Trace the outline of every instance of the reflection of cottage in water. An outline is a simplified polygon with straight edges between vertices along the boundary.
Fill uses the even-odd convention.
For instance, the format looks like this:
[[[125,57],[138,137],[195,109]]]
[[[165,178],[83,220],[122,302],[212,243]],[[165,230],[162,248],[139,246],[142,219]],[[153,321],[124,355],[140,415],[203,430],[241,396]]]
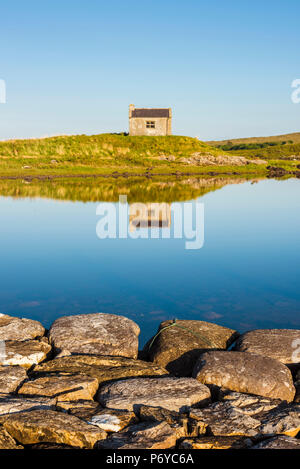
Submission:
[[[129,210],[129,221],[130,231],[134,231],[139,228],[169,228],[171,225],[171,205],[167,203],[150,203],[146,204],[142,203],[135,203],[130,205]]]

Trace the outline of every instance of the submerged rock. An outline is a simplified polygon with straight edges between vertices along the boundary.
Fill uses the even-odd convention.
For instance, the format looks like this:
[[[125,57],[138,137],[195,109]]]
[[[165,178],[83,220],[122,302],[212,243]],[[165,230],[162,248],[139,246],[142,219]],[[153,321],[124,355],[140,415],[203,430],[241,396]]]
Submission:
[[[212,449],[215,450],[238,449],[244,449],[248,448],[252,445],[252,441],[248,438],[237,436],[223,436],[221,437],[209,436],[199,438],[191,439],[185,439],[180,443],[179,448],[188,450],[193,449],[208,450]]]
[[[45,334],[45,330],[43,326],[37,321],[29,319],[14,317],[4,314],[0,314],[0,340],[9,341],[7,340],[19,341],[23,341],[37,338],[41,337]]]
[[[192,378],[185,378],[163,377],[161,378],[141,378],[122,380],[107,384],[101,387],[99,391],[98,398],[99,402],[106,407],[118,409],[135,410],[141,405],[159,406],[167,409],[177,411],[186,409],[193,405],[202,405],[207,403],[210,399],[210,390],[204,385],[199,383]]]
[[[276,437],[265,440],[261,442],[260,442],[251,448],[252,449],[300,449],[300,440],[295,438],[293,438],[286,436],[276,436]]]
[[[11,393],[15,392],[20,385],[27,377],[26,371],[22,367],[18,366],[0,366],[0,393]]]
[[[300,355],[297,351],[297,347],[300,348],[300,330],[276,329],[270,329],[268,330],[253,330],[242,335],[238,340],[236,346],[236,350],[244,352],[252,353],[275,359],[289,366],[300,364]]]
[[[106,432],[73,416],[62,413],[49,410],[36,410],[32,411],[13,414],[0,417],[0,422],[10,435],[22,444],[27,445],[42,443],[53,443],[64,444],[81,448],[93,448],[96,442],[106,438]]]
[[[5,341],[5,351],[1,354],[0,359],[0,365],[9,365],[11,366],[18,365],[26,369],[46,359],[47,356],[51,350],[51,346],[47,343],[43,341],[33,340],[23,341],[25,342],[17,341],[10,341]]]
[[[144,422],[128,427],[126,430],[119,433],[114,433],[105,440],[100,442],[96,445],[98,449],[163,449],[174,448],[176,443],[176,437],[175,433],[169,425],[165,422],[157,423]]]
[[[152,338],[146,345],[144,350],[148,353],[150,360],[156,364],[165,368],[171,373],[178,376],[190,376],[196,361],[200,354],[207,349],[227,349],[239,335],[236,331],[215,324],[202,321],[192,320],[176,320],[176,322],[170,321],[165,321],[160,324],[156,338]]]
[[[71,355],[73,356],[62,357],[46,362],[36,366],[30,376],[42,376],[51,373],[65,372],[70,373],[79,373],[96,378],[100,384],[108,381],[139,376],[146,377],[168,375],[167,371],[154,365],[151,363],[140,360],[131,359],[122,357],[100,356],[78,355]]]
[[[213,351],[202,354],[196,364],[193,372],[193,376],[202,383],[226,388],[230,390],[245,393],[258,395],[275,399],[287,400],[288,402],[293,401],[295,394],[295,389],[290,371],[286,366],[274,359],[244,352]]]
[[[61,317],[56,320],[51,327],[49,334],[50,342],[61,355],[76,354],[92,354],[122,356],[127,357],[136,358],[138,353],[138,336],[140,332],[139,326],[131,320],[125,317],[112,314],[96,313]]]
[[[24,383],[19,390],[19,394],[26,396],[34,396],[55,397],[59,400],[68,401],[75,401],[81,399],[92,400],[98,389],[98,379],[82,375],[69,375],[61,374],[58,375],[40,378]]]

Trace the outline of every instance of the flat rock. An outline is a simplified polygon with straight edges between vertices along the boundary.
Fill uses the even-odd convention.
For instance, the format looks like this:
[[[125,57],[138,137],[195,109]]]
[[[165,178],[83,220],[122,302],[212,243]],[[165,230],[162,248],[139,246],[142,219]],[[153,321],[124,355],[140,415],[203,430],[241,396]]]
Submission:
[[[16,442],[9,434],[4,428],[0,428],[0,450],[9,450],[22,449],[24,448],[16,443]]]
[[[175,431],[177,439],[185,437],[190,437],[194,436],[197,437],[202,434],[206,433],[206,426],[202,426],[198,421],[193,419],[189,417],[188,413],[181,413],[170,410],[160,407],[145,406],[143,405],[138,408],[137,414],[140,421],[153,422],[165,422],[169,424],[171,428]]]
[[[45,334],[45,330],[43,326],[37,321],[29,319],[14,317],[4,314],[0,314],[0,340],[8,341],[7,340],[23,341],[36,338],[41,337]]]
[[[139,376],[147,377],[168,375],[167,371],[151,363],[139,360],[121,357],[98,356],[80,355],[71,355],[73,356],[62,357],[46,362],[36,366],[30,376],[39,376],[48,375],[51,373],[65,372],[72,373],[80,373],[97,379],[100,385],[108,381]]]
[[[260,420],[245,414],[239,410],[231,406],[230,403],[222,402],[217,402],[204,409],[191,409],[190,413],[190,417],[199,421],[202,425],[206,427],[209,433],[214,436],[250,436],[248,437],[256,436],[261,423]]]
[[[0,395],[0,415],[3,415],[16,413],[29,411],[34,410],[39,410],[43,409],[48,410],[55,409],[55,405],[56,401],[54,399],[44,398],[36,398],[32,399],[26,398],[16,397],[9,395]]]
[[[67,412],[77,417],[82,418],[86,420],[92,416],[97,410],[101,410],[103,408],[97,402],[89,400],[66,401],[60,400],[56,402],[56,410]]]
[[[193,376],[202,383],[226,388],[230,390],[249,394],[253,394],[271,398],[285,400],[289,402],[293,400],[296,392],[290,370],[283,364],[271,358],[244,352],[226,351],[210,351],[201,355],[196,364],[193,372]]]
[[[248,438],[237,436],[226,436],[220,437],[208,436],[199,438],[189,439],[182,440],[178,448],[189,450],[193,449],[208,450],[212,449],[215,450],[238,449],[246,449],[252,446],[252,441]]]
[[[261,421],[260,432],[265,435],[276,435],[281,434],[292,437],[296,437],[300,431],[300,405],[290,405],[284,408],[275,409],[266,414]]]
[[[101,387],[98,394],[98,400],[103,406],[111,408],[127,410],[133,410],[141,405],[150,405],[156,407],[162,407],[171,410],[177,411],[186,409],[193,405],[205,405],[210,399],[210,390],[204,385],[191,378],[161,377],[163,378],[139,378],[122,380],[107,384]]]
[[[5,351],[1,354],[0,359],[0,365],[8,365],[12,366],[17,365],[21,366],[24,368],[29,368],[34,365],[46,359],[48,354],[51,350],[51,346],[47,343],[43,341],[33,340],[23,341],[14,341],[10,340],[5,342]]]
[[[49,336],[50,342],[60,354],[92,354],[122,356],[133,358],[137,358],[138,350],[138,336],[140,332],[139,326],[131,320],[125,317],[112,314],[97,313],[93,314],[87,314],[68,316],[58,318],[53,324],[49,332]]]
[[[297,353],[297,348],[299,351],[300,343],[300,330],[278,329],[269,329],[265,330],[253,330],[242,335],[238,340],[236,346],[236,350],[244,352],[252,353],[275,359],[289,366],[300,364],[300,353]]]
[[[196,361],[200,354],[209,349],[226,349],[238,337],[238,333],[231,329],[207,322],[194,320],[176,320],[175,326],[173,321],[165,321],[160,324],[156,338],[152,338],[146,345],[144,350],[148,352],[149,359],[156,364],[167,369],[171,373],[178,376],[191,376]]]
[[[98,449],[131,449],[129,450],[138,449],[163,449],[174,448],[176,443],[176,434],[166,422],[156,423],[144,422],[130,427],[125,431],[118,433],[114,433],[105,440],[101,441],[96,445]]]
[[[277,436],[272,438],[271,438],[258,443],[251,448],[252,449],[300,449],[300,440],[295,438],[293,438],[286,436]]]
[[[248,415],[253,416],[261,415],[274,409],[281,405],[282,401],[277,399],[273,399],[265,398],[260,396],[240,393],[226,390],[221,388],[219,395],[219,400],[226,402],[231,406],[238,409],[244,413]]]
[[[108,432],[118,432],[130,425],[137,423],[137,419],[134,412],[118,410],[110,409],[103,409],[96,412],[90,418],[84,419],[90,424],[98,427]]]
[[[0,366],[0,393],[11,393],[15,392],[20,385],[27,377],[26,371],[22,367],[18,366]]]
[[[69,401],[74,401],[82,399],[85,400],[92,400],[98,389],[99,385],[97,379],[87,376],[76,374],[78,375],[69,375],[62,374],[53,376],[39,378],[35,380],[25,382],[18,391],[19,395],[30,396],[57,397],[58,400]]]
[[[13,414],[0,417],[0,422],[12,437],[22,444],[27,445],[42,443],[51,443],[64,444],[81,448],[93,448],[96,442],[105,438],[107,433],[97,427],[90,425],[75,417],[64,413],[47,410],[36,410],[32,411]]]

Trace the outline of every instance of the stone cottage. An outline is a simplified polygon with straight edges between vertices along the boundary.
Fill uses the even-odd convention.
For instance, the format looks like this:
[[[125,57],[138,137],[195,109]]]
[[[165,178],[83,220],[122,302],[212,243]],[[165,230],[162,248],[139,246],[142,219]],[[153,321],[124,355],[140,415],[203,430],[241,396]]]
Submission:
[[[137,108],[132,104],[130,104],[129,109],[129,136],[139,136],[143,135],[150,136],[164,136],[171,135],[172,112],[170,108],[161,108],[157,109],[153,108]]]

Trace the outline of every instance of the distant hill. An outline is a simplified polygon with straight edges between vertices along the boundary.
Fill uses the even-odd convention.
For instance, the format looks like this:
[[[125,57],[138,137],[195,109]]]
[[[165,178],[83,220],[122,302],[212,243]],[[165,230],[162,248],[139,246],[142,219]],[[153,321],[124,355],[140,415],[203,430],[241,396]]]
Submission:
[[[263,137],[252,137],[248,138],[230,139],[218,141],[207,141],[206,143],[213,146],[217,146],[229,144],[237,145],[238,144],[264,143],[269,142],[275,142],[277,143],[281,142],[296,143],[300,143],[300,132],[295,133],[285,134],[282,135]]]

